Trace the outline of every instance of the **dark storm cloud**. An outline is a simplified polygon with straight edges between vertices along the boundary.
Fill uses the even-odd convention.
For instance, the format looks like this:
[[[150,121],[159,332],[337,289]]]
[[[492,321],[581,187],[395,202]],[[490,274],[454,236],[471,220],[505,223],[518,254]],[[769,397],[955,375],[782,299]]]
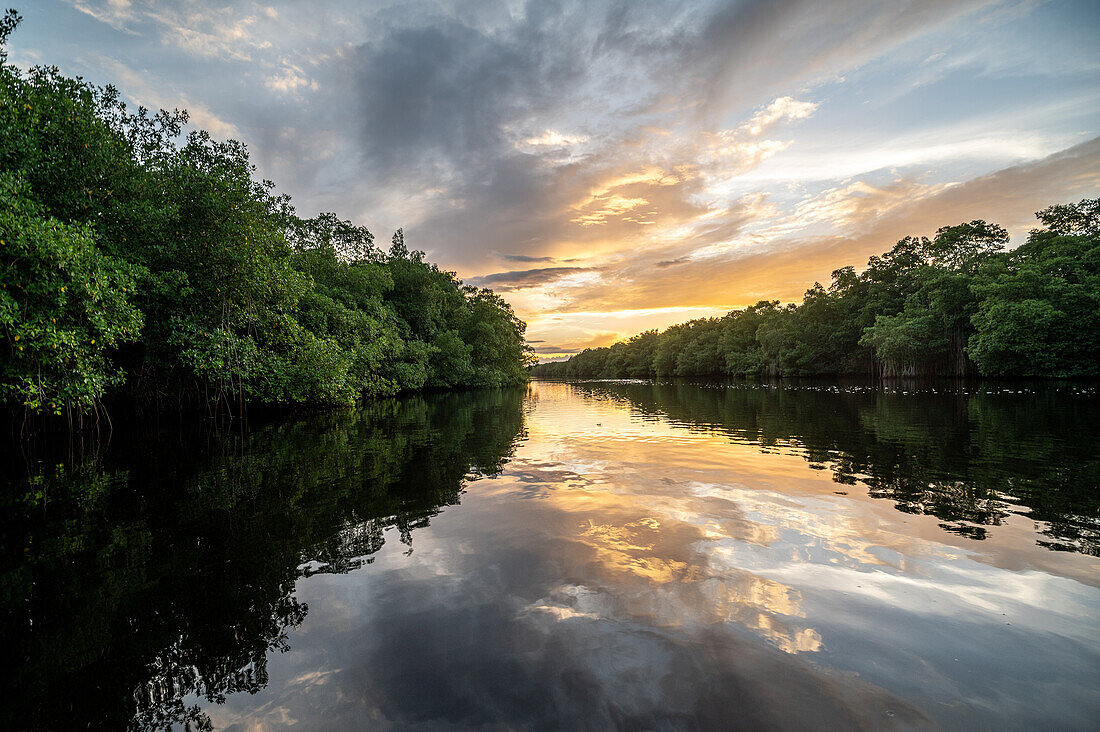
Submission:
[[[425,17],[422,26],[395,28],[376,42],[362,45],[354,57],[362,114],[362,144],[369,163],[389,171],[410,166],[444,171],[448,164],[469,163],[475,168],[462,174],[484,175],[496,157],[510,147],[504,136],[505,128],[560,98],[562,89],[583,77],[585,61],[563,31],[569,24],[568,16],[560,16],[553,1],[529,4],[522,21],[506,29],[493,32],[475,28],[452,19]]]

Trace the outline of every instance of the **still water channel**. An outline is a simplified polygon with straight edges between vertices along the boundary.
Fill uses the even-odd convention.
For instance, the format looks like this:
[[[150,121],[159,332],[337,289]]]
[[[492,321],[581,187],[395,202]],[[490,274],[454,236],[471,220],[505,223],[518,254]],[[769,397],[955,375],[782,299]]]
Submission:
[[[535,382],[525,389],[409,397],[348,412],[262,419],[216,427],[160,421],[63,446],[30,443],[7,447],[0,524],[0,625],[5,653],[0,719],[5,728],[424,729],[452,728],[655,729],[1094,729],[1100,719],[1100,399],[1096,385],[867,386],[826,384]]]

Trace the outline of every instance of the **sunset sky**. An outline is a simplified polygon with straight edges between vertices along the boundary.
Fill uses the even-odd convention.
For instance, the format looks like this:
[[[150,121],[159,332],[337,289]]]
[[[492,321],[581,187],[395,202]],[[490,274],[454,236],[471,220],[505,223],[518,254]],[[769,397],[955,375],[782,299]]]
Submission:
[[[938,226],[982,217],[1006,225],[1018,243],[1044,205],[1100,195],[1100,2],[1015,1],[753,2],[556,2],[552,0],[461,2],[245,2],[194,0],[37,0],[17,3],[25,21],[10,41],[13,64],[48,63],[97,83],[115,83],[134,104],[187,108],[195,125],[248,143],[261,176],[274,180],[304,216],[328,209],[369,227],[382,245],[400,225],[409,244],[467,281],[499,290],[528,324],[528,337],[544,361],[639,332],[765,300],[797,301],[806,287],[843,265],[861,265],[905,234],[931,235]]]

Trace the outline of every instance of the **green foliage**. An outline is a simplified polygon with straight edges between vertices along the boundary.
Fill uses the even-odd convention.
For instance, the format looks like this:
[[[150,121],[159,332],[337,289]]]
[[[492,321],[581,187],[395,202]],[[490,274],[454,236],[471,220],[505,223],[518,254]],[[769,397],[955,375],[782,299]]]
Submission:
[[[45,214],[40,206],[28,198],[26,183],[5,173],[0,175],[0,332],[4,336],[0,364],[0,398],[21,404],[32,410],[60,414],[63,408],[89,409],[109,385],[119,382],[120,373],[109,361],[109,350],[136,336],[143,317],[131,301],[139,268],[102,253],[96,245],[92,227],[86,224],[65,224]]]
[[[1038,376],[1100,376],[1100,198],[1073,205],[1053,206],[1037,214],[1047,229],[1033,231],[1027,242],[978,277],[973,286],[982,299],[972,320],[976,331],[968,351],[983,372],[995,375],[1016,374]]]
[[[388,257],[375,248],[370,231],[329,213],[302,219],[268,181],[258,182],[246,148],[236,141],[221,142],[198,130],[181,139],[187,113],[128,111],[114,87],[99,88],[42,66],[23,74],[0,59],[0,158],[2,207],[4,292],[0,310],[7,346],[0,368],[0,399],[37,411],[87,410],[112,390],[145,399],[204,399],[235,410],[241,402],[336,405],[412,389],[493,386],[523,382],[530,357],[523,338],[525,328],[505,302],[491,292],[465,286],[452,274],[424,261],[422,252],[409,252],[399,230]],[[0,44],[19,21],[11,12],[0,23]]]
[[[918,364],[935,362],[945,353],[949,343],[940,318],[929,309],[908,308],[895,316],[878,315],[874,325],[865,330],[860,343],[873,349],[880,359],[895,366],[896,370],[911,373]]]
[[[933,239],[906,237],[881,256],[871,257],[863,273],[847,266],[834,272],[828,289],[816,282],[798,306],[766,302],[716,318],[698,320],[647,333],[607,348],[589,349],[564,362],[540,364],[532,373],[548,378],[672,376],[724,376],[878,374],[890,377],[980,374],[1059,377],[1100,375],[1100,198],[1051,207],[1037,214],[1045,228],[1032,231],[1026,243],[1011,252],[1003,252],[1009,236],[1003,227],[978,220],[939,229]]]

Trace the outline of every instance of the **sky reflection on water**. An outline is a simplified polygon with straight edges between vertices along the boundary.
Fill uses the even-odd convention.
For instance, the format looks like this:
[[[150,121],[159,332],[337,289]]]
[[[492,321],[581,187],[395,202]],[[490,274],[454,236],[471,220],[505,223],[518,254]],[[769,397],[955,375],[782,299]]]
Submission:
[[[295,723],[311,728],[352,728],[369,719],[382,727],[733,728],[857,727],[1086,728],[1100,716],[1100,569],[1083,532],[1053,540],[1081,551],[1051,551],[1049,530],[1008,494],[989,525],[902,510],[908,504],[872,497],[875,475],[850,485],[836,480],[843,454],[809,459],[804,434],[772,442],[746,425],[683,418],[690,401],[717,410],[720,405],[701,388],[535,383],[527,399],[526,436],[500,475],[470,483],[460,501],[414,533],[410,547],[388,541],[364,570],[299,580],[294,594],[310,608],[302,625],[289,634],[289,652],[268,659],[269,683],[254,696],[238,694],[205,708],[217,728],[256,729]],[[1096,463],[1076,465],[1082,434],[1053,435],[1071,470],[1094,477]],[[890,427],[876,412],[917,407],[895,400],[862,399],[857,408],[883,432]],[[972,413],[984,406],[971,399],[949,421],[971,433],[991,429]],[[925,449],[950,453],[945,431],[924,436]],[[914,412],[935,423],[945,405],[926,401]],[[1072,515],[1064,523],[1080,528],[1096,517]],[[824,405],[789,395],[808,411]],[[765,400],[757,419],[780,407]],[[995,462],[988,453],[970,454],[975,461]],[[942,481],[953,462],[937,466]]]
[[[173,421],[123,423],[108,440],[0,444],[9,471],[0,474],[0,632],[8,658],[0,667],[0,727],[7,729],[274,729],[603,728],[694,729],[910,728],[1089,729],[1100,716],[1100,431],[1096,384],[876,390],[860,385],[679,383],[534,383],[527,389],[424,395],[369,403],[360,409],[216,424]]]

